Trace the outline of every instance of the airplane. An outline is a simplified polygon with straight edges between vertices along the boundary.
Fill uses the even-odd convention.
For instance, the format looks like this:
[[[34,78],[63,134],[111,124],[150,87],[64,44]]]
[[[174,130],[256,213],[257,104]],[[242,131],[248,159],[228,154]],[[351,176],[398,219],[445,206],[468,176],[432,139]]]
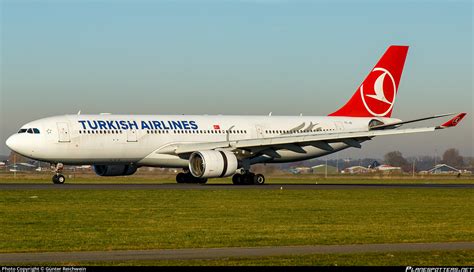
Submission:
[[[456,126],[467,113],[461,113],[439,126],[399,129],[402,125],[455,114],[442,114],[406,121],[391,117],[401,76],[409,46],[391,45],[386,51],[347,103],[336,111],[326,116],[269,116],[177,115],[120,115],[108,114],[86,115],[81,114],[57,116],[40,119],[23,125],[18,132],[7,139],[6,144],[11,150],[29,158],[50,163],[55,172],[51,180],[56,184],[63,184],[66,180],[62,172],[64,165],[91,165],[98,176],[122,176],[133,175],[141,166],[182,168],[183,172],[177,174],[176,179],[177,183],[206,183],[209,178],[219,178],[232,176],[232,184],[264,184],[265,176],[250,172],[251,165],[265,163],[279,163],[299,161],[323,156],[349,148],[361,148],[361,144],[378,136],[430,132]]]

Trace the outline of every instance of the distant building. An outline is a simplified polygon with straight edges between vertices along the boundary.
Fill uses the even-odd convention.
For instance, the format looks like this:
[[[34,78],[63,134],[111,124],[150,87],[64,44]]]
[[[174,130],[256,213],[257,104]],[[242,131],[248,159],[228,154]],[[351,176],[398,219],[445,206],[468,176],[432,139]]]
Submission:
[[[374,160],[368,167],[369,168],[374,169],[380,166],[381,165],[378,161]]]
[[[295,168],[291,168],[290,171],[291,173],[296,174],[307,174],[311,173],[312,169],[308,167],[297,167]]]
[[[311,168],[307,167],[299,167],[295,168],[296,172],[302,174],[306,174],[311,173]]]
[[[329,165],[323,164],[319,164],[321,165],[312,166],[311,169],[313,174],[325,174],[327,170],[328,175],[329,174],[336,174],[338,173],[338,169],[336,167]]]
[[[16,165],[22,166],[24,167],[33,169],[36,168],[36,165],[29,163],[19,163]]]
[[[386,172],[402,172],[401,167],[397,167],[388,165],[380,165],[375,168],[377,171]]]
[[[457,169],[451,166],[444,164],[437,164],[435,167],[429,170],[420,172],[420,173],[425,174],[425,173],[430,174],[450,174],[465,173],[469,174],[472,172],[470,171]]]
[[[368,167],[371,171],[372,172],[376,171],[385,172],[401,172],[401,167],[398,167],[384,164],[380,164],[378,161],[374,160]]]
[[[353,167],[349,167],[341,171],[341,173],[358,174],[362,173],[366,173],[370,172],[370,169],[362,166],[351,166]]]

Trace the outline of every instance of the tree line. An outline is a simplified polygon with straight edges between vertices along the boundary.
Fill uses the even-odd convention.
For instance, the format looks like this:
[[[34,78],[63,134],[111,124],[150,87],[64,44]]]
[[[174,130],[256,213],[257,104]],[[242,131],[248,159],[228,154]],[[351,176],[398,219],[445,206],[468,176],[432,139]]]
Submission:
[[[473,161],[467,161],[460,155],[458,150],[454,148],[446,149],[441,158],[431,157],[421,157],[417,159],[412,158],[409,160],[403,157],[402,153],[399,151],[392,151],[385,154],[384,158],[384,162],[389,165],[394,166],[401,167],[403,171],[407,172],[412,171],[413,165],[414,163],[416,169],[427,168],[422,166],[428,164],[434,167],[435,164],[446,164],[453,167],[458,168],[473,167],[474,165],[472,165]]]

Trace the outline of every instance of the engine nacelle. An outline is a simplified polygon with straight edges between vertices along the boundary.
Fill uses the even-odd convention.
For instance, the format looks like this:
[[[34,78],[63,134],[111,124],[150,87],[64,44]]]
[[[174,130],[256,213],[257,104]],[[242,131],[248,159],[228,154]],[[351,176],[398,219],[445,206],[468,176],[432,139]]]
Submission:
[[[189,168],[192,175],[199,178],[205,178],[224,177],[233,175],[236,171],[238,167],[238,161],[236,156],[232,152],[219,150],[208,150],[204,151],[198,151],[191,154],[189,161]]]
[[[134,174],[137,170],[137,167],[133,165],[94,165],[93,168],[96,174],[100,176],[123,176],[130,175]]]

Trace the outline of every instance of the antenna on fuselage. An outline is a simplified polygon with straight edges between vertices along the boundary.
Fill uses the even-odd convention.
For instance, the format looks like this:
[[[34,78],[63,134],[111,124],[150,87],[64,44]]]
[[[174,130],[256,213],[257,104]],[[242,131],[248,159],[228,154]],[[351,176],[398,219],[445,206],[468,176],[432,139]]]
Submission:
[[[272,112],[270,112],[268,116],[272,116]]]
[[[81,110],[79,110],[77,114],[78,115],[82,114],[81,113]]]

